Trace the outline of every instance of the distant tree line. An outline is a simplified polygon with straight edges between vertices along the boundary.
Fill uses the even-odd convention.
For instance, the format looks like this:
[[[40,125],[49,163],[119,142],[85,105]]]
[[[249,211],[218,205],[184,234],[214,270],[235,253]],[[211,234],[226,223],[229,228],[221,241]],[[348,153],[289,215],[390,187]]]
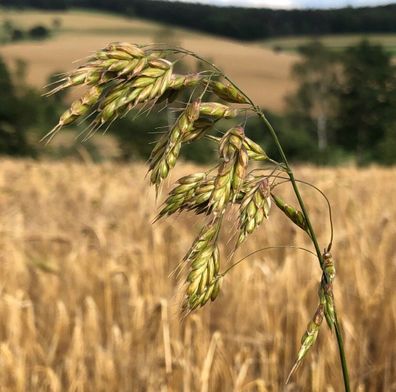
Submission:
[[[0,27],[0,44],[25,40],[41,40],[49,38],[51,35],[51,30],[43,25],[36,25],[28,29],[24,29],[16,25],[10,20],[5,20]]]
[[[294,35],[309,35],[355,33],[387,33],[396,32],[396,4],[383,6],[355,8],[350,7],[331,10],[285,10],[255,9],[231,7],[220,7],[198,4],[152,0],[7,0],[3,0],[2,5],[13,7],[31,7],[45,9],[67,9],[71,7],[91,8],[120,13],[124,15],[136,16],[161,22],[242,40],[258,40],[277,36]]]

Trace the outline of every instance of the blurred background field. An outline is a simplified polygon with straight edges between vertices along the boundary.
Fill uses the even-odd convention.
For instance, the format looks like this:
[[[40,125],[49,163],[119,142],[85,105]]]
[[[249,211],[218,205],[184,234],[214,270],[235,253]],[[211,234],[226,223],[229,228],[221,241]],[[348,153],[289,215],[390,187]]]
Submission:
[[[255,254],[227,276],[218,300],[184,319],[180,314],[181,280],[173,273],[204,222],[188,214],[151,225],[164,192],[156,203],[154,190],[149,188],[144,164],[159,133],[171,123],[173,111],[153,111],[149,117],[134,112],[114,123],[106,134],[99,133],[84,143],[78,135],[88,126],[88,120],[65,129],[47,146],[39,141],[82,90],[43,98],[44,86],[111,41],[124,41],[140,43],[163,42],[188,48],[216,63],[263,108],[274,125],[299,178],[313,182],[327,194],[333,207],[336,234],[333,254],[337,264],[336,299],[342,319],[354,392],[396,391],[396,298],[393,285],[396,278],[396,211],[394,196],[396,189],[396,4],[382,7],[333,10],[254,10],[156,1],[116,0],[110,3],[97,0],[3,0],[0,18],[0,391],[194,391],[209,392],[238,391],[339,392],[342,387],[335,340],[325,326],[317,344],[289,385],[283,383],[295,359],[302,334],[316,306],[316,293],[320,272],[314,257],[294,249],[281,249]],[[307,245],[306,238],[273,209],[270,218],[239,251],[239,257],[269,245]],[[217,157],[212,144],[205,140],[183,149],[181,159],[164,191],[180,176],[209,166]],[[303,188],[322,246],[328,242],[329,228],[325,202],[315,192]],[[247,118],[246,134],[262,145],[270,155],[277,159],[276,148],[257,119]],[[184,58],[179,67],[184,73],[202,71],[202,64]],[[223,254],[230,250],[227,234],[232,235],[233,220],[221,241]],[[226,130],[232,122],[219,122],[218,132]],[[294,200],[284,187],[285,199]]]
[[[273,250],[252,256],[226,277],[220,297],[213,303],[184,319],[180,315],[180,288],[173,272],[189,247],[202,222],[191,215],[180,216],[151,225],[156,212],[154,194],[144,179],[145,167],[141,165],[63,163],[2,160],[0,176],[0,288],[0,383],[2,391],[310,391],[342,391],[336,344],[326,326],[322,330],[318,343],[288,387],[284,386],[284,380],[294,360],[301,336],[316,305],[316,294],[320,272],[314,257],[294,249]],[[299,166],[297,175],[315,183],[327,193],[334,208],[336,236],[334,251],[338,274],[335,292],[344,327],[353,391],[396,391],[394,333],[396,326],[394,283],[396,278],[395,241],[395,169],[321,169]],[[304,235],[290,226],[278,211],[273,210],[269,219],[237,254],[243,255],[268,245],[307,244]],[[328,225],[325,205],[320,196],[308,190],[305,194],[322,244],[328,241]],[[202,169],[189,165],[179,165],[174,177]],[[230,247],[223,237],[222,250]]]

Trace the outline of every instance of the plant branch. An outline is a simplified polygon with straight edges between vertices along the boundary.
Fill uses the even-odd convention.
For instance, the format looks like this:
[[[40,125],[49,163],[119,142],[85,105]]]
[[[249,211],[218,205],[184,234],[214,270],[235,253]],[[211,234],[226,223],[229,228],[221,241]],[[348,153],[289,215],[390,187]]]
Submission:
[[[315,232],[312,225],[304,202],[298,188],[297,182],[294,176],[294,174],[289,164],[286,156],[280,143],[277,135],[275,131],[264,114],[261,109],[255,106],[256,112],[263,122],[270,133],[275,143],[285,165],[285,168],[289,177],[294,191],[302,211],[305,217],[312,241],[313,245],[314,245],[321,268],[323,270],[323,258]],[[335,320],[334,324],[339,352],[343,375],[344,386],[346,392],[350,392],[350,387],[349,374],[345,352],[341,329],[336,313],[335,310]],[[324,274],[325,283],[329,283],[326,274]]]
[[[260,108],[228,77],[223,74],[223,77],[232,85],[237,88],[250,104],[252,108],[261,119],[272,137],[283,161],[285,171],[286,171],[290,179],[293,189],[306,220],[310,236],[315,249],[316,253],[322,271],[324,262],[319,244],[303,199],[300,192],[293,172],[289,164],[281,144],[274,129]],[[350,386],[349,375],[341,329],[335,309],[335,320],[334,324],[342,369],[345,392],[350,392]],[[207,64],[218,72],[222,73],[222,71],[215,65],[209,62],[195,53],[181,48],[177,48],[176,51],[189,55]],[[323,273],[325,282],[329,284],[327,275]]]

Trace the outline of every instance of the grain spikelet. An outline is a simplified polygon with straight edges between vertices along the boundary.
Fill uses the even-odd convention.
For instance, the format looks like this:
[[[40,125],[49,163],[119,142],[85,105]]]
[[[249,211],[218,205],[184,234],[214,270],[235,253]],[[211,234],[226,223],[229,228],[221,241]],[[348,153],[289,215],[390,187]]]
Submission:
[[[230,201],[235,200],[238,194],[244,180],[248,163],[248,157],[246,149],[243,145],[244,136],[244,131],[242,127],[236,127],[229,130],[220,141],[219,149],[221,162],[219,166],[217,175],[215,181],[214,188],[210,198],[210,205],[215,213],[222,214]]]
[[[308,229],[307,223],[303,213],[300,211],[291,206],[286,203],[279,197],[271,193],[271,195],[275,203],[280,210],[292,221],[298,226],[305,231],[309,230]]]
[[[189,133],[192,130],[194,123],[199,117],[200,100],[197,100],[188,105],[184,111],[181,114],[168,134],[164,134],[162,138],[160,138],[153,150],[149,159],[149,170],[151,173],[150,179],[152,184],[156,185],[157,189],[165,178],[168,176],[169,172],[175,165],[180,152],[181,147],[184,135]]]
[[[271,203],[269,183],[267,178],[258,179],[256,186],[255,184],[247,194],[244,197],[241,203],[240,209],[239,236],[237,246],[244,242],[247,236],[250,234],[263,222],[264,218],[268,219]]]
[[[220,256],[217,242],[221,221],[218,219],[204,227],[190,249],[184,260],[190,264],[190,271],[187,278],[186,300],[183,308],[191,311],[200,306],[204,306],[209,300],[215,300],[219,293],[221,282],[221,277],[219,273],[220,269]]]
[[[323,320],[324,313],[324,309],[322,304],[320,304],[317,309],[313,318],[308,325],[305,333],[301,341],[301,347],[298,353],[296,361],[287,378],[286,384],[288,383],[293,373],[297,370],[305,356],[314,344],[317,338],[321,324]]]

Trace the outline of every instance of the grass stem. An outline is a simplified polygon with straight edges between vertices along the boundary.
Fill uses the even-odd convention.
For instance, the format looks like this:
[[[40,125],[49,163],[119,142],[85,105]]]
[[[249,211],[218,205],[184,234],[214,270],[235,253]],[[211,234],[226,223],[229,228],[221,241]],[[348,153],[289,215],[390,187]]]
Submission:
[[[263,122],[271,135],[280,154],[291,182],[293,189],[306,220],[311,239],[316,251],[318,260],[322,269],[323,263],[323,258],[315,232],[312,225],[303,199],[300,192],[293,173],[278,137],[274,129],[260,108],[256,107],[256,112]],[[349,374],[345,351],[342,334],[336,311],[335,312],[335,322],[334,324],[341,365],[342,369],[345,392],[350,392],[350,385]],[[327,280],[326,273],[324,275],[326,282]]]

